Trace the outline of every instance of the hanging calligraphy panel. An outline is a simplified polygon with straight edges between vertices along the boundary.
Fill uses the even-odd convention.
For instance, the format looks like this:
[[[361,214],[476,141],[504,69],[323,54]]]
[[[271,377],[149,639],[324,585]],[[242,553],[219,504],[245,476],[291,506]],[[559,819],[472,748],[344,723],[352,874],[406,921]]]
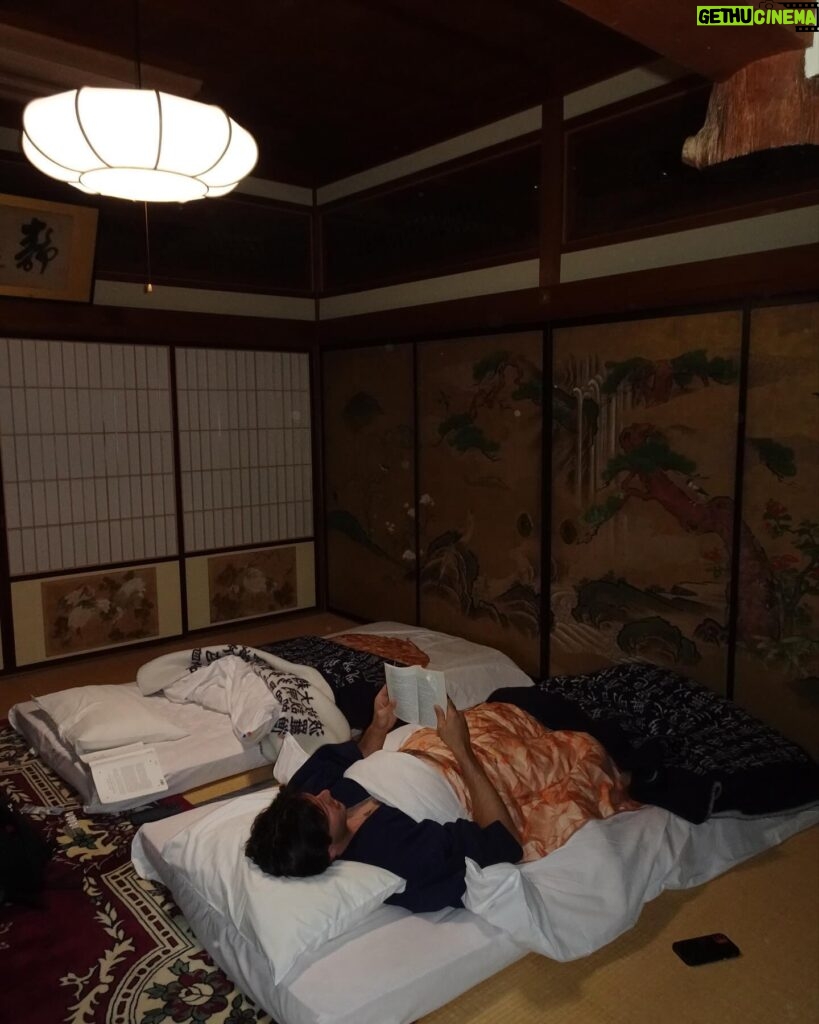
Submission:
[[[88,301],[90,297],[98,211],[85,207],[62,204],[0,194],[0,295],[76,301]]]

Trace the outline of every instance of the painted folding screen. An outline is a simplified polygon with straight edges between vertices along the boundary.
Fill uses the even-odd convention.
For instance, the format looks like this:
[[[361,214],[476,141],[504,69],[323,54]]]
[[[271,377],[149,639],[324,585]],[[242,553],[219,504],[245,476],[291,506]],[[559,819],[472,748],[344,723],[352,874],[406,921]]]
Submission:
[[[412,345],[404,344],[325,352],[323,363],[324,397],[324,446],[327,520],[327,571],[329,604],[332,608],[367,619],[386,619],[412,623],[416,622],[416,531],[414,515],[415,481],[414,394]]]
[[[724,693],[726,689],[726,654],[739,389],[741,314],[734,311],[564,328],[553,333],[552,563],[550,673],[585,672],[617,660],[643,660],[669,666]]]
[[[421,573],[420,604],[422,624],[499,648],[515,659],[523,669],[536,674],[540,668],[539,609],[540,605],[541,509],[542,335],[538,332],[511,334],[423,343],[418,346],[419,413],[419,496],[418,503]]]
[[[819,755],[819,490],[819,303],[755,310],[751,319],[743,496],[744,529],[741,544],[737,666],[735,697],[743,705]]]

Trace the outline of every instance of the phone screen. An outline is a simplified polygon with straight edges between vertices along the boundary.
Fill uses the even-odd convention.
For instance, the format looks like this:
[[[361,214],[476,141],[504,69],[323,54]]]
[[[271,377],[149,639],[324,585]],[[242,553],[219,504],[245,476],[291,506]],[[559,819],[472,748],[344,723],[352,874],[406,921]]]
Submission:
[[[721,933],[716,933],[675,942],[671,945],[673,950],[688,966],[695,966],[741,956],[740,950],[728,937]]]

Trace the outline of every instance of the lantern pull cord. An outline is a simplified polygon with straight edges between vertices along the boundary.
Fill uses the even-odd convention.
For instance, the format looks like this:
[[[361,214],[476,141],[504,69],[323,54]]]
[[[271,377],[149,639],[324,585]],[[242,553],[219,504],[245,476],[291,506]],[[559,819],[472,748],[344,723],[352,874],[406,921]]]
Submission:
[[[152,276],[151,267],[150,239],[149,234],[148,203],[143,201],[144,213],[145,254],[146,282],[144,288],[145,294],[151,294],[153,290],[151,279]]]

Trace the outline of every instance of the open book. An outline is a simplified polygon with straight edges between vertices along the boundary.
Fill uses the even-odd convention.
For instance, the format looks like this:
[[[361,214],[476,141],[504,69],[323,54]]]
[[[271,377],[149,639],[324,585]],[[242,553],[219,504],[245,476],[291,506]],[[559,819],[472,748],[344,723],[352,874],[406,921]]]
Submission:
[[[435,728],[437,722],[434,708],[436,704],[446,711],[447,699],[444,673],[415,666],[400,667],[385,665],[387,687],[390,698],[396,702],[395,711],[397,718],[407,723],[418,724]]]
[[[161,793],[169,788],[159,763],[154,747],[138,742],[126,746],[84,754],[80,757],[89,767],[101,803],[109,803]]]

